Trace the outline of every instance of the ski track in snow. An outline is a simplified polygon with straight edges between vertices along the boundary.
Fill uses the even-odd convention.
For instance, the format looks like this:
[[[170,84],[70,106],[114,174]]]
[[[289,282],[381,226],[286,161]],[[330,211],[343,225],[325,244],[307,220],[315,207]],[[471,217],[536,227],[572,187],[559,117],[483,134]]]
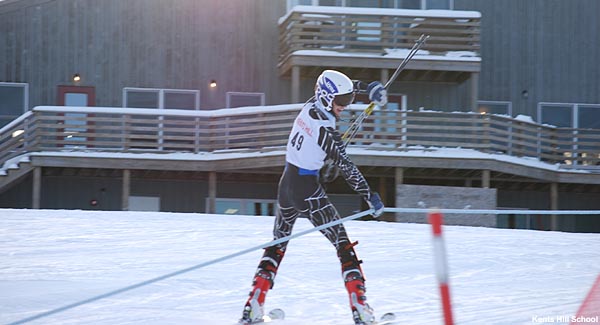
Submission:
[[[173,213],[2,209],[0,215],[0,322],[4,324],[140,282],[271,241],[273,217],[231,216]],[[600,271],[600,234],[569,233],[449,226],[443,228],[449,261],[450,285],[455,321],[459,324],[533,324],[533,316],[573,316]],[[249,291],[252,277],[262,252],[261,250],[36,320],[30,324],[236,324]],[[364,260],[368,301],[379,315],[393,310],[402,324],[441,324],[442,318],[438,290],[433,264],[430,229],[429,225],[355,221],[346,223],[351,240],[358,240],[357,253]],[[286,311],[286,319],[272,324],[293,325],[299,324],[350,325],[352,321],[335,250],[321,234],[314,233],[291,241],[273,287],[267,298],[266,310],[278,307]],[[306,219],[298,219],[294,232],[313,228]]]

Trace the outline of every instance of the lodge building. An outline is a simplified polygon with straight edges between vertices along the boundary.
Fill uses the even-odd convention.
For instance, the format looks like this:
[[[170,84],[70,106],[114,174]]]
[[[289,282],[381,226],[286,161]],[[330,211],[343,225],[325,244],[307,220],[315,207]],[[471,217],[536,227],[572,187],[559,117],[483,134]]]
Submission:
[[[272,215],[275,207],[277,182],[285,164],[284,149],[291,123],[304,101],[312,96],[315,79],[325,69],[338,69],[354,79],[388,81],[420,35],[429,35],[428,40],[389,88],[390,103],[369,117],[347,151],[388,206],[505,209],[507,213],[497,216],[457,216],[448,222],[496,227],[591,232],[600,232],[600,216],[538,216],[513,214],[510,210],[600,210],[600,84],[599,1],[389,0],[240,0],[220,1],[198,0],[7,0],[0,2],[0,208],[16,208],[171,211]],[[366,208],[340,178],[327,187],[342,216]],[[368,101],[360,95],[339,123],[342,132]],[[419,221],[419,216],[400,214],[384,216],[389,221]]]

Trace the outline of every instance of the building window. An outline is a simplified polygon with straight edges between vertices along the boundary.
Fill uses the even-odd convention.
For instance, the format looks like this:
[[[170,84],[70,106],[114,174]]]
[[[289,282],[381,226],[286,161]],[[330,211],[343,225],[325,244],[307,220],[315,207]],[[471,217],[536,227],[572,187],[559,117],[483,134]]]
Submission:
[[[486,101],[480,100],[482,101],[478,101],[478,113],[484,114],[488,114],[505,115],[512,117],[512,102],[508,101]]]
[[[215,202],[216,204],[216,214],[229,214],[244,215],[267,216],[274,216],[275,214],[276,200],[254,199],[223,198],[216,198]],[[208,208],[208,197],[206,200],[206,205]]]
[[[192,148],[194,145],[194,140],[188,139],[183,139],[180,129],[186,127],[189,117],[173,116],[161,116],[144,115],[135,117],[137,122],[131,125],[139,130],[131,130],[130,133],[135,144],[131,145],[132,149],[155,150],[153,149],[177,151],[185,147]],[[200,94],[199,90],[167,89],[145,88],[135,88],[127,87],[123,89],[123,107],[132,108],[140,108],[164,110],[174,109],[185,110],[199,110]],[[198,128],[197,124],[193,127]]]
[[[138,88],[125,87],[123,90],[123,107],[136,108],[178,109],[191,110],[198,110],[200,101],[200,92],[196,90],[170,89]]]
[[[568,147],[556,148],[563,151],[566,164],[581,165],[600,165],[600,155],[597,144],[594,140],[596,135],[600,129],[600,104],[557,103],[542,103],[538,103],[538,119],[539,123],[552,125],[557,127],[572,128],[573,130],[561,135],[563,141],[568,141],[574,143]]]
[[[28,111],[29,107],[28,98],[28,83],[18,83],[0,82],[0,127],[4,126],[24,113]]]
[[[265,93],[238,92],[226,92],[226,108],[232,108],[248,106],[265,106]]]
[[[542,124],[546,124],[551,125],[558,127],[576,127],[576,120],[573,119],[573,104],[544,103],[540,103],[538,107],[538,114],[537,121]]]

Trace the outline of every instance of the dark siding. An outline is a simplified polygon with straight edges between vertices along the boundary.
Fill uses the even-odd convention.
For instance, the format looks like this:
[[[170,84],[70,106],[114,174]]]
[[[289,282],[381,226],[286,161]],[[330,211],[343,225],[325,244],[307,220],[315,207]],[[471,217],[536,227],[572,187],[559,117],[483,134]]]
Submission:
[[[106,177],[80,177],[76,176],[70,177],[51,177],[47,176],[42,178],[42,189],[41,208],[46,209],[71,209],[94,210],[121,210],[121,179],[114,179]],[[95,206],[90,205],[91,200],[96,200],[99,204]]]
[[[56,104],[56,85],[69,83],[74,72],[82,75],[83,85],[96,86],[98,106],[122,106],[122,87],[146,87],[196,89],[201,91],[201,108],[219,108],[225,106],[225,92],[230,91],[265,92],[268,105],[289,102],[289,83],[279,81],[277,69],[278,43],[277,19],[285,13],[285,1],[260,0],[256,1],[236,0],[225,1],[193,0],[164,1],[160,0],[105,0],[101,2],[84,0],[57,0],[51,1],[22,0],[0,6],[0,81],[26,82],[30,84],[30,106]],[[209,89],[208,84],[213,78],[219,82],[218,89]]]
[[[482,12],[482,67],[479,100],[512,100],[515,112],[536,117],[537,102],[557,102],[600,103],[600,68],[598,62],[600,55],[600,23],[597,17],[600,12],[600,0],[529,0],[525,1],[517,0],[489,1],[473,0],[455,0],[455,10],[476,10]],[[522,90],[527,90],[529,95],[526,99],[521,96]]]

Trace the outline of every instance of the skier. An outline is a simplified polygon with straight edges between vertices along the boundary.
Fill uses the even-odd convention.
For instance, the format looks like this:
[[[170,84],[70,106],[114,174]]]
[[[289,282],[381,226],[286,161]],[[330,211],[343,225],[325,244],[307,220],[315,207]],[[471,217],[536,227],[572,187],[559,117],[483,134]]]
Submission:
[[[294,224],[298,216],[306,216],[315,227],[339,219],[339,214],[328,198],[324,188],[319,181],[319,171],[327,158],[332,160],[353,190],[362,195],[374,212],[375,218],[382,214],[384,206],[378,194],[372,191],[363,175],[348,157],[340,135],[335,128],[336,122],[345,108],[353,102],[356,90],[354,82],[341,72],[326,69],[316,80],[314,99],[309,100],[296,118],[287,143],[286,165],[278,186],[278,206],[274,226],[274,238],[278,239],[290,235]],[[372,308],[366,303],[364,277],[360,264],[353,247],[357,244],[350,241],[343,223],[320,231],[335,247],[341,264],[342,274],[349,296],[352,313],[355,324],[372,324],[375,320]],[[249,324],[262,321],[264,314],[263,307],[268,289],[272,288],[277,270],[284,256],[288,241],[266,248],[253,279],[253,286],[244,308],[240,324]],[[381,106],[387,104],[387,91],[379,81],[369,83],[367,90],[370,100]]]

